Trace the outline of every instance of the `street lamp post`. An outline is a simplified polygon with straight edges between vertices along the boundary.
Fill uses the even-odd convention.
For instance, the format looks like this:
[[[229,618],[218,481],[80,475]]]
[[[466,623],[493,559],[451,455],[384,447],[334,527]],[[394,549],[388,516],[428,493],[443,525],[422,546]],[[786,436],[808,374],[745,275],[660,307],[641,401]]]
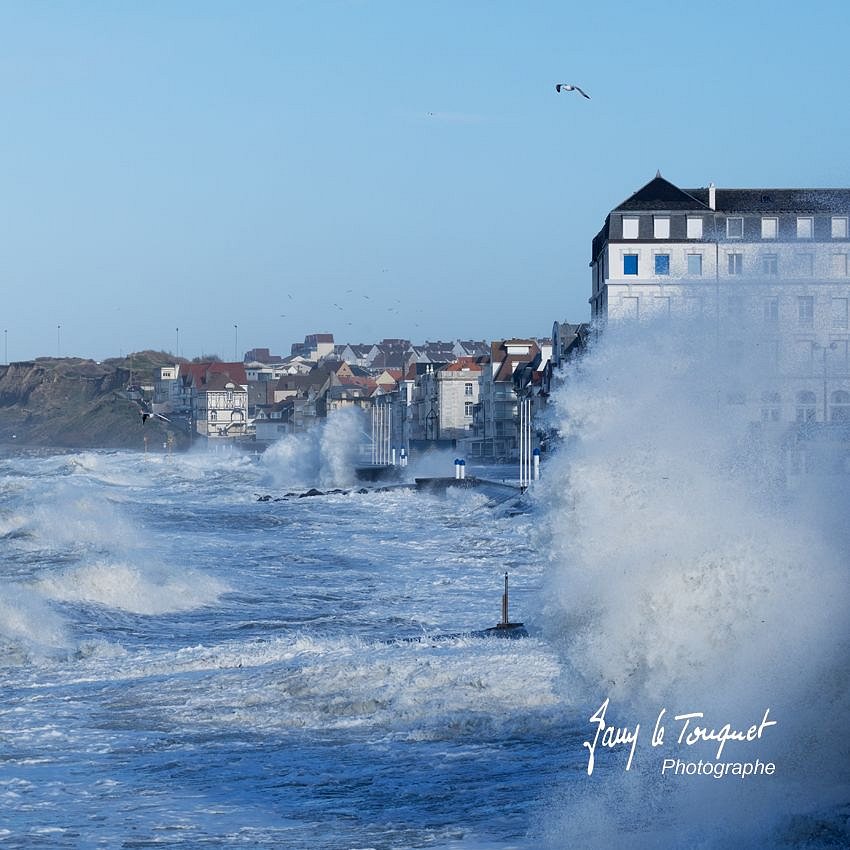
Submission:
[[[238,362],[238,325],[234,323],[234,362]]]
[[[175,357],[179,359],[179,327],[175,327],[176,339],[176,344]]]
[[[61,325],[57,324],[57,358],[61,358]]]
[[[8,357],[8,353],[7,338],[8,330],[4,328],[4,364],[9,365]]]

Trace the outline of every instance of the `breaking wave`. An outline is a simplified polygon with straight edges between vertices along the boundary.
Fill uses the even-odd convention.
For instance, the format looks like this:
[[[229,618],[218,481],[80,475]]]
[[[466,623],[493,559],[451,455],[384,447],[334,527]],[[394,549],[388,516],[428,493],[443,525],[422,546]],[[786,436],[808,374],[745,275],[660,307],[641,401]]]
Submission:
[[[263,455],[261,461],[270,484],[280,487],[301,486],[348,486],[354,483],[354,469],[359,457],[359,446],[368,440],[366,416],[359,409],[351,408],[330,413],[326,421],[305,432],[285,436],[268,448]]]
[[[751,424],[753,408],[727,404],[727,397],[758,399],[767,379],[756,336],[752,348],[728,356],[718,349],[712,327],[642,327],[609,335],[592,349],[555,397],[555,420],[565,443],[548,465],[540,496],[548,511],[545,545],[551,553],[545,608],[546,628],[566,664],[565,695],[581,728],[592,738],[591,715],[610,697],[607,722],[644,728],[630,773],[613,754],[596,757],[617,765],[571,785],[559,802],[546,836],[552,847],[567,823],[576,846],[598,847],[627,836],[631,846],[796,846],[795,831],[818,836],[823,820],[846,837],[846,825],[829,805],[842,787],[846,806],[850,748],[840,726],[850,707],[848,668],[847,529],[833,521],[849,505],[846,481],[792,491],[783,486],[785,465],[783,429]],[[669,715],[700,710],[708,719],[746,729],[769,709],[778,726],[759,743],[730,744],[725,753],[735,759],[771,758],[778,765],[776,777],[742,786],[731,779],[661,778],[661,755],[648,747],[652,724],[662,707]],[[712,757],[709,747],[699,752],[664,752],[685,758]],[[587,768],[585,749],[578,758]]]
[[[57,601],[94,603],[136,614],[153,615],[186,611],[215,603],[228,588],[222,581],[188,568],[176,570],[159,565],[141,565],[125,562],[98,562],[63,571],[40,580],[36,585],[39,591],[49,598]]]

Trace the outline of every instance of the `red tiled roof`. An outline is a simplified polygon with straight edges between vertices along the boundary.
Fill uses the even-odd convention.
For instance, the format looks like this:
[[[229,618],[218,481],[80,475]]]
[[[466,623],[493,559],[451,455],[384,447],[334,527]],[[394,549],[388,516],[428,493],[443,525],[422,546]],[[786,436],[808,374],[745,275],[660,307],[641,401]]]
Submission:
[[[477,358],[470,356],[461,356],[454,362],[446,366],[443,371],[450,372],[460,372],[466,370],[476,372],[482,372],[481,367],[478,362]]]
[[[496,341],[491,344],[491,361],[493,365],[493,381],[506,381],[511,380],[516,365],[531,361],[539,351],[538,347],[534,340],[524,339],[511,339],[507,340]],[[507,346],[528,346],[528,353],[520,354],[507,354]]]
[[[244,363],[212,361],[214,362],[180,364],[179,371],[180,376],[189,378],[190,383],[199,389],[203,389],[205,384],[209,382],[214,376],[221,375],[227,376],[232,382],[238,385],[244,385],[248,383]]]

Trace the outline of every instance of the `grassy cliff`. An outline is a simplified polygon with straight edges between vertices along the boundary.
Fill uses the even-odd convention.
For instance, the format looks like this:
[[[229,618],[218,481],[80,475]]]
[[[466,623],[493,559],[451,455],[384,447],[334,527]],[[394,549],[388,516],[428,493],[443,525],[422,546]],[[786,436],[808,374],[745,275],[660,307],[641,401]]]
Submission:
[[[174,361],[167,354],[144,352],[118,360],[99,362],[75,358],[39,358],[33,361],[19,362],[0,368],[0,443],[75,448],[113,448],[146,449],[145,436],[148,450],[161,450],[170,437],[176,449],[188,444],[188,435],[178,425],[150,419],[143,425],[137,406],[120,395],[129,384],[150,383],[159,367]]]

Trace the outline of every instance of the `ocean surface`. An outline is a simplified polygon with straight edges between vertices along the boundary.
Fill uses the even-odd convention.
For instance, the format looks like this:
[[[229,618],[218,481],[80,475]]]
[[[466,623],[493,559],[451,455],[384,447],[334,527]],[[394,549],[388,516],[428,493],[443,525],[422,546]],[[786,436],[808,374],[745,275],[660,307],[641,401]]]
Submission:
[[[355,491],[352,470],[365,421],[340,413],[312,432],[283,439],[260,454],[201,450],[185,454],[0,452],[0,848],[282,848],[286,850],[598,850],[610,848],[817,849],[850,847],[850,525],[850,476],[833,474],[788,480],[787,429],[757,426],[742,408],[718,403],[729,386],[759,398],[758,356],[718,361],[713,328],[703,340],[690,328],[680,337],[641,333],[629,343],[601,344],[551,399],[548,416],[562,440],[521,505],[467,491],[436,494],[404,489]],[[768,715],[773,723],[755,740],[728,741],[720,757],[716,740],[681,741],[679,714],[698,716],[706,730],[746,730]],[[530,636],[512,641],[473,635],[499,621],[504,572],[511,577],[511,619],[524,621]],[[600,744],[591,776],[588,749],[603,705],[608,726],[636,736],[634,747]],[[758,762],[776,770],[748,778],[695,773],[698,764]],[[415,458],[406,475],[452,475],[450,454]],[[691,774],[664,772],[666,759],[694,766]],[[288,499],[315,485],[325,495]]]
[[[283,496],[273,458],[227,451],[179,455],[96,452],[63,454],[19,453],[0,459],[0,805],[0,846],[37,847],[489,848],[525,847],[552,787],[566,771],[569,736],[558,691],[559,662],[551,646],[534,631],[542,567],[532,545],[533,515],[501,511],[475,494],[428,495],[405,489],[259,502],[257,495]],[[462,634],[498,623],[504,571],[511,573],[511,614],[528,622],[532,635],[523,640],[496,640]]]

